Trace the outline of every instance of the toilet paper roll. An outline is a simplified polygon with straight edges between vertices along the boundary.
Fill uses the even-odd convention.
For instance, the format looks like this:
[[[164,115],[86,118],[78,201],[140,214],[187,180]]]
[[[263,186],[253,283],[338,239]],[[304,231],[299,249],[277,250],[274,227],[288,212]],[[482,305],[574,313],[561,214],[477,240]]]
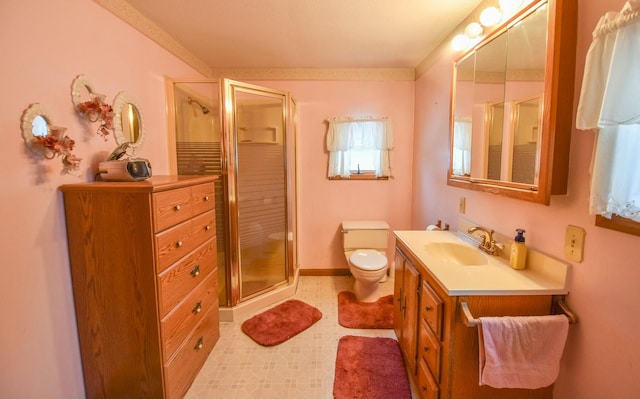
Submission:
[[[428,231],[436,231],[441,229],[438,226],[434,225],[428,225],[426,229]]]

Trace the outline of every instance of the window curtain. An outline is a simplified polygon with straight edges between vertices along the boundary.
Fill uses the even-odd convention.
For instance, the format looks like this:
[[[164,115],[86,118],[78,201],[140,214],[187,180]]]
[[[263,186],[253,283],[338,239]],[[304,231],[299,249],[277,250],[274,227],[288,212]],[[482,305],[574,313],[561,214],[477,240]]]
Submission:
[[[472,123],[469,121],[454,121],[454,131],[452,163],[452,174],[459,176],[470,175],[472,130]]]
[[[373,119],[359,120],[334,118],[329,120],[329,125],[326,142],[329,158],[328,177],[350,177],[350,150],[373,150],[379,152],[379,156],[374,163],[376,177],[391,176],[391,167],[390,152],[393,146],[393,138],[391,126],[388,119]]]
[[[640,102],[637,97],[640,92],[640,0],[631,0],[626,3],[620,12],[608,12],[602,17],[593,33],[593,40],[586,57],[585,68],[576,119],[576,127],[583,130],[596,129],[596,140],[591,169],[590,213],[610,217],[614,214],[640,222],[640,140]]]

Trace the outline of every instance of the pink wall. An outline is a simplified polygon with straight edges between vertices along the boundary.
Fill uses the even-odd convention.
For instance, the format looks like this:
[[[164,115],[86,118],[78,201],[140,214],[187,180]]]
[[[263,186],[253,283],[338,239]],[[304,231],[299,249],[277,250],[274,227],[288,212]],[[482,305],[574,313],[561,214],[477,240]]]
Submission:
[[[0,55],[0,129],[3,141],[0,169],[2,184],[0,191],[0,251],[3,265],[0,288],[0,398],[81,398],[84,393],[75,322],[62,198],[56,188],[62,184],[92,180],[97,166],[116,146],[112,137],[107,143],[95,134],[95,123],[88,130],[74,112],[70,94],[72,81],[79,74],[87,75],[97,92],[105,94],[110,104],[119,91],[126,90],[136,98],[142,110],[147,137],[139,155],[151,159],[154,174],[167,174],[164,75],[200,78],[198,73],[92,1],[80,0],[65,0],[63,4],[44,0],[0,1]],[[33,102],[40,102],[47,108],[55,123],[68,128],[67,132],[76,142],[75,154],[83,158],[80,176],[60,175],[60,160],[45,161],[32,156],[22,140],[19,121],[24,110]]]
[[[571,264],[564,256],[563,245],[566,226],[570,224],[583,227],[586,231],[586,244],[583,263],[572,263],[573,281],[568,303],[581,319],[578,325],[572,325],[555,390],[555,397],[570,398],[638,397],[640,393],[640,380],[638,376],[640,345],[637,335],[640,330],[640,300],[638,259],[640,255],[640,237],[595,227],[593,216],[588,215],[589,168],[595,133],[572,130],[568,195],[552,197],[550,207],[483,193],[463,190],[445,185],[448,154],[448,126],[450,83],[444,76],[450,76],[452,54],[443,54],[440,60],[416,81],[416,117],[412,227],[418,228],[435,219],[441,219],[455,226],[458,216],[458,199],[466,196],[466,217],[503,234],[512,235],[515,228],[526,228],[528,245]],[[579,25],[577,55],[575,109],[580,88],[586,53],[591,42],[591,33],[601,15],[608,11],[619,10],[625,1],[579,0]]]
[[[407,229],[410,225],[410,202],[412,164],[414,81],[269,81],[253,83],[291,92],[298,105],[299,122],[298,149],[299,255],[299,264],[302,269],[323,269],[346,268],[339,225],[343,220],[366,219],[386,220],[393,229]],[[328,155],[326,151],[326,118],[340,116],[388,116],[392,122],[395,146],[392,155],[393,178],[386,181],[331,181],[327,179]],[[391,259],[393,240],[390,234],[389,253]]]

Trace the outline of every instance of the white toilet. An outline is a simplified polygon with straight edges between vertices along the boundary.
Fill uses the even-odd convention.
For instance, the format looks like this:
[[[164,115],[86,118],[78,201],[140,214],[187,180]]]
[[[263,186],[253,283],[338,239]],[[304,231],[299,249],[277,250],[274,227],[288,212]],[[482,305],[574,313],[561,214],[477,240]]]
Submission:
[[[351,273],[355,279],[354,294],[359,302],[376,302],[380,297],[378,285],[386,277],[388,265],[387,253],[389,225],[383,221],[342,221],[342,227],[343,245],[347,262]]]

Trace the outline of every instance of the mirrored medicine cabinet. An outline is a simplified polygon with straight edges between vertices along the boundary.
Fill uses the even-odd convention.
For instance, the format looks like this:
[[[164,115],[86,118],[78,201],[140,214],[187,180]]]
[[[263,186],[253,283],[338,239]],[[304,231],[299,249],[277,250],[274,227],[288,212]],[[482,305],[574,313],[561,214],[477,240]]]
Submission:
[[[573,105],[577,6],[575,0],[537,0],[529,4],[453,63],[450,134],[451,148],[448,180],[448,185],[474,190],[489,192],[548,205],[551,195],[566,194],[570,141],[573,113]]]

